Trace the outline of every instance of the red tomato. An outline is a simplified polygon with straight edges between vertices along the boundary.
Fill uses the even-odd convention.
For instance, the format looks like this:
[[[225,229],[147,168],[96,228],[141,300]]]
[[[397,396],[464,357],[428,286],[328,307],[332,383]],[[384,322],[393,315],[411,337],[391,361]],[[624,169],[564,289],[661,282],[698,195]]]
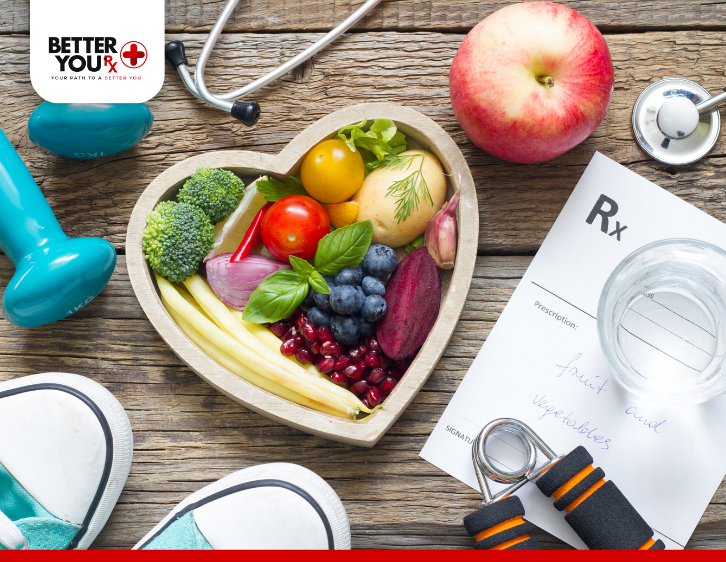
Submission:
[[[284,261],[288,261],[290,254],[305,260],[314,258],[319,240],[330,232],[330,225],[328,216],[322,205],[310,197],[302,195],[291,195],[281,199],[272,205],[264,215],[261,225],[261,234],[264,245],[273,256]]]

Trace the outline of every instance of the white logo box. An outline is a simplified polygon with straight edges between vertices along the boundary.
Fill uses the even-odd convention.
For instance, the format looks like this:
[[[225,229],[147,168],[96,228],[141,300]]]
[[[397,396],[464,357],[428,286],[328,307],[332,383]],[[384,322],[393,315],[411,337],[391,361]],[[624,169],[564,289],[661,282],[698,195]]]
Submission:
[[[30,73],[33,87],[43,99],[56,103],[137,103],[147,101],[158,93],[164,81],[164,0],[125,0],[116,2],[105,0],[30,0]]]

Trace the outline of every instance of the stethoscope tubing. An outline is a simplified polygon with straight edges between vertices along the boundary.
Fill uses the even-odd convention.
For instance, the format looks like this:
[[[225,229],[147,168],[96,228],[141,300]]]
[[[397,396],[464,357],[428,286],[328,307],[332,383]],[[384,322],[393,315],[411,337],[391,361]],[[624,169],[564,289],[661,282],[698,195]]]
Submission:
[[[230,112],[234,104],[230,101],[246,96],[266,86],[281,77],[300,64],[307,60],[326,47],[344,33],[376,7],[383,0],[368,0],[347,18],[315,43],[294,57],[267,74],[250,83],[244,87],[225,94],[212,94],[207,87],[205,81],[205,69],[217,41],[222,32],[224,27],[238,4],[239,0],[229,0],[212,29],[203,47],[196,64],[193,79],[186,64],[180,64],[177,69],[184,83],[193,95],[208,102],[215,107]]]

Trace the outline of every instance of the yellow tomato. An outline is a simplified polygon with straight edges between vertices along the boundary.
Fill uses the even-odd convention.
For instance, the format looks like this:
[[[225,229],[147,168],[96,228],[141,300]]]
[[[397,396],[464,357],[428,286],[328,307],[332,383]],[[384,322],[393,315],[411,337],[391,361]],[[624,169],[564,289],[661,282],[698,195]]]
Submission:
[[[301,179],[304,187],[311,197],[325,203],[339,203],[348,199],[360,189],[364,179],[364,163],[359,151],[351,151],[342,139],[330,139],[321,142],[308,152],[303,161],[301,172]]]

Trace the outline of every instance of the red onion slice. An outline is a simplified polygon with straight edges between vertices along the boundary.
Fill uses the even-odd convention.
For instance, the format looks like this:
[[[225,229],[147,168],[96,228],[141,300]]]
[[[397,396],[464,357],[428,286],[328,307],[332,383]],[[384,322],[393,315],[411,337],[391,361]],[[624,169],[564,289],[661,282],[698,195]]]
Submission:
[[[225,253],[214,257],[206,263],[207,280],[216,296],[225,304],[237,310],[243,310],[252,292],[266,279],[276,272],[287,269],[291,269],[291,266],[276,259],[257,255],[251,255],[237,263],[230,263],[231,253]]]

